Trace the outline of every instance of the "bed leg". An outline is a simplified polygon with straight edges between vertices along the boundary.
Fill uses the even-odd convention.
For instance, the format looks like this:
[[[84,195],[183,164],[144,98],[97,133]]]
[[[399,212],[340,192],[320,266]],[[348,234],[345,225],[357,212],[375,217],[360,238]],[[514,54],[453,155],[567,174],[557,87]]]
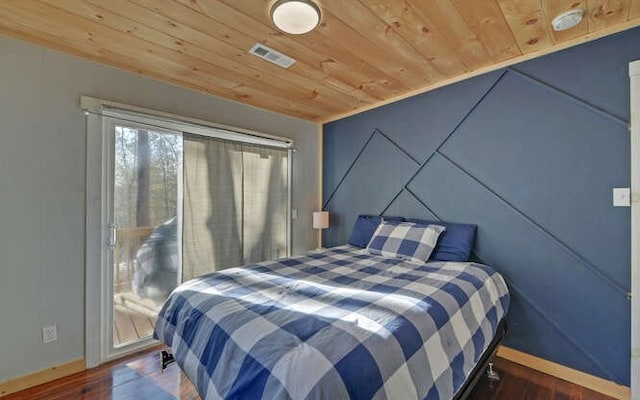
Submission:
[[[163,371],[171,364],[176,361],[175,360],[174,355],[165,350],[161,351],[161,368]]]
[[[497,371],[496,372],[493,368],[493,362],[489,362],[487,372],[487,376],[489,380],[494,381],[498,381],[500,380],[500,376]]]

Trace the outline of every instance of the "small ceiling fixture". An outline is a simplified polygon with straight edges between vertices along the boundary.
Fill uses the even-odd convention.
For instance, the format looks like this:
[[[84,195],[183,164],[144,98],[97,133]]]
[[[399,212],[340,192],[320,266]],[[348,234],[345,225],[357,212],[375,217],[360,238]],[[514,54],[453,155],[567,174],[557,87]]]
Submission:
[[[582,21],[584,13],[584,10],[580,9],[575,9],[562,13],[554,18],[552,21],[552,26],[555,31],[563,31],[574,27]]]
[[[266,60],[279,66],[284,68],[288,68],[294,64],[296,60],[261,43],[256,43],[249,51],[249,53]]]
[[[273,5],[271,9],[271,18],[276,27],[286,33],[293,34],[304,34],[310,32],[319,25],[321,15],[320,9],[312,0],[278,0]]]

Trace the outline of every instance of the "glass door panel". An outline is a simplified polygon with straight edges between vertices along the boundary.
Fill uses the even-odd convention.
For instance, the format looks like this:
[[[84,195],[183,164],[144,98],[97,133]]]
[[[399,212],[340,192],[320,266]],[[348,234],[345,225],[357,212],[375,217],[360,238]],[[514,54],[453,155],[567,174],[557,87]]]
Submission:
[[[112,295],[111,322],[112,350],[130,346],[150,340],[158,312],[171,291],[179,284],[181,273],[181,226],[182,166],[183,143],[181,134],[161,131],[116,120],[112,125],[113,141],[113,205],[111,231],[114,240],[109,244],[112,249]]]

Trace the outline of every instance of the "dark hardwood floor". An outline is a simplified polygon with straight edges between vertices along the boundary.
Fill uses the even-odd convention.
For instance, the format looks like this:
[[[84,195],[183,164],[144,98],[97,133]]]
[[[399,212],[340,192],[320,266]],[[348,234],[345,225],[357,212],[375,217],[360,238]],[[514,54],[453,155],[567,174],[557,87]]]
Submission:
[[[494,364],[495,370],[499,372],[501,380],[496,383],[491,381],[484,375],[474,390],[472,400],[499,400],[503,399],[541,400],[614,400],[613,398],[540,372],[531,369],[504,359],[496,358]]]
[[[137,355],[36,387],[4,397],[2,400],[67,399],[87,399],[136,400],[141,399],[164,400],[186,399],[193,400],[199,399],[192,384],[175,364],[163,372],[159,368],[158,350]],[[493,382],[483,376],[473,393],[472,399],[478,400],[613,400],[614,399],[587,389],[538,372],[497,357],[494,368],[500,373],[501,378],[499,382]]]

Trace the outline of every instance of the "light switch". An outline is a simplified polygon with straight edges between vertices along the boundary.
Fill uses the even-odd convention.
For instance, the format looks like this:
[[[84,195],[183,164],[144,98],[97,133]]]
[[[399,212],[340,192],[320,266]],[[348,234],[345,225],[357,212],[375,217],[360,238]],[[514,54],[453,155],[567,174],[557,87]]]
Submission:
[[[613,188],[613,206],[618,207],[631,207],[631,197],[630,188]]]
[[[296,209],[292,209],[291,211],[292,215],[292,219],[294,220],[298,218],[298,210]]]

